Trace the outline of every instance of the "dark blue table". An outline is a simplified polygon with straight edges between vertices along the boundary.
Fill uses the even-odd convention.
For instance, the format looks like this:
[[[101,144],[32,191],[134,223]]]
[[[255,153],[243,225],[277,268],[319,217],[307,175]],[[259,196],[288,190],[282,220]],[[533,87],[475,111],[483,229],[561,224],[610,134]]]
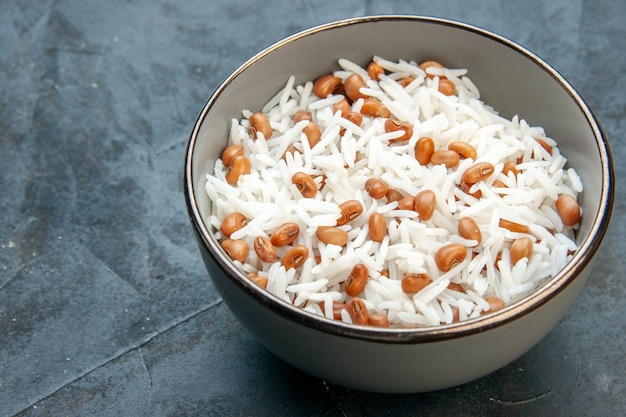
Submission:
[[[304,375],[267,352],[236,322],[216,292],[201,263],[186,214],[182,192],[183,151],[193,123],[206,98],[231,71],[256,52],[291,33],[332,20],[371,14],[412,13],[456,19],[492,30],[527,47],[552,64],[580,91],[602,122],[617,161],[626,160],[626,76],[626,2],[609,0],[449,1],[237,1],[113,0],[99,3],[80,0],[24,1],[1,1],[0,7],[0,416],[373,416],[386,415],[479,416],[618,416],[626,410],[625,341],[626,307],[623,182],[619,182],[613,221],[593,274],[571,311],[548,336],[523,357],[491,375],[460,387],[433,393],[391,396],[356,392]],[[624,164],[617,162],[617,181],[624,176]]]

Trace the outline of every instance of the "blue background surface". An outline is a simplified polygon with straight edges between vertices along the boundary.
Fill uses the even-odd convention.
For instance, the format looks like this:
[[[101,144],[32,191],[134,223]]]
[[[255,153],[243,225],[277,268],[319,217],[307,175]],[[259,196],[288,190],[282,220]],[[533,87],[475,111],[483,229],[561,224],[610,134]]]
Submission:
[[[624,164],[616,163],[617,195],[612,223],[591,278],[570,312],[544,340],[519,359],[491,375],[459,387],[431,393],[410,395],[381,395],[352,391],[305,375],[270,354],[237,323],[220,298],[203,267],[186,213],[182,191],[182,168],[185,145],[198,112],[210,94],[227,75],[254,53],[295,32],[337,19],[376,14],[415,14],[455,19],[491,30],[521,44],[547,61],[569,80],[594,110],[607,134],[616,162],[626,159],[625,141],[626,131],[626,2],[606,0],[500,1],[338,1],[114,0],[103,2],[76,0],[0,1],[0,400],[0,416],[400,416],[528,416],[621,415],[626,410],[625,339],[626,295],[624,279]]]

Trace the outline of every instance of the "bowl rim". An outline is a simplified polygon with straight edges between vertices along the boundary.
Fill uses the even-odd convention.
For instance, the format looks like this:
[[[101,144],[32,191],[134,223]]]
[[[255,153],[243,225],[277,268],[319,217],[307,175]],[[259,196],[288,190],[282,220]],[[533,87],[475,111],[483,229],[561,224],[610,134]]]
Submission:
[[[615,176],[609,145],[600,123],[586,102],[562,75],[540,57],[521,45],[491,31],[459,21],[436,17],[413,15],[390,14],[357,17],[329,22],[300,31],[274,43],[255,54],[236,69],[219,85],[206,101],[194,124],[185,152],[183,186],[188,214],[195,232],[212,257],[224,270],[230,279],[256,301],[262,304],[283,318],[332,335],[381,343],[419,344],[464,337],[499,327],[528,315],[554,298],[576,280],[578,276],[589,264],[600,246],[609,224],[613,205]],[[587,237],[580,243],[579,248],[563,270],[546,282],[536,291],[496,312],[460,322],[417,328],[378,328],[349,324],[319,316],[285,302],[249,280],[227,257],[205,223],[197,203],[192,168],[198,135],[204,120],[214,104],[232,81],[258,61],[281,47],[301,38],[311,36],[319,32],[377,21],[412,21],[453,27],[471,32],[500,43],[531,60],[554,79],[569,95],[583,113],[593,131],[602,164],[602,182],[601,199],[598,210]]]

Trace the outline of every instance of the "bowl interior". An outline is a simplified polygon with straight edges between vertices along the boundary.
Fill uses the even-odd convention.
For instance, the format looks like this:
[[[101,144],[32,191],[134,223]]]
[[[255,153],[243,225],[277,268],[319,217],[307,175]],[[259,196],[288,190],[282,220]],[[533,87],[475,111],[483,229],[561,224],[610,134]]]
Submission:
[[[562,153],[577,171],[585,185],[580,200],[584,214],[577,237],[580,250],[569,266],[569,277],[563,272],[550,282],[572,280],[577,268],[583,268],[597,248],[608,222],[612,197],[612,170],[608,148],[599,125],[580,97],[559,74],[530,52],[501,37],[473,27],[444,20],[403,16],[355,19],[318,27],[293,36],[270,47],[252,58],[238,69],[218,88],[205,105],[193,131],[187,157],[186,185],[194,219],[210,250],[219,251],[218,245],[203,220],[211,204],[203,188],[205,175],[212,170],[213,164],[227,144],[231,119],[241,117],[242,109],[257,111],[284,86],[289,76],[293,75],[297,85],[338,68],[337,60],[343,57],[365,67],[374,54],[392,60],[437,60],[450,68],[468,68],[468,75],[481,91],[482,99],[508,118],[518,115],[530,124],[544,127],[548,135],[557,140]]]

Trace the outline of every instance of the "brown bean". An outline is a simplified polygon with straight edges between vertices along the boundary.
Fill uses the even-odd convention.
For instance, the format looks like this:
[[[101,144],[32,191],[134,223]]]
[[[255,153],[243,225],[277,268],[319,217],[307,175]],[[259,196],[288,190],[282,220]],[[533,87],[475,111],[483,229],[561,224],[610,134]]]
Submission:
[[[494,265],[499,271],[499,263],[502,259],[502,251],[499,251],[496,256],[495,260],[494,261]]]
[[[341,84],[341,79],[333,74],[328,74],[320,77],[315,80],[313,86],[313,93],[317,96],[321,98],[325,98],[336,91]]]
[[[293,119],[295,125],[296,124],[303,120],[313,121],[313,117],[311,112],[303,109],[296,112]]]
[[[458,186],[462,191],[478,199],[482,198],[482,193],[480,189],[477,189],[474,193],[470,193],[470,191],[471,185],[466,184],[465,182],[461,181]]]
[[[413,196],[407,196],[398,200],[398,209],[401,210],[415,210],[415,197]]]
[[[545,141],[544,140],[535,138],[535,141],[545,150],[546,150],[549,155],[551,155],[553,154],[552,147]]]
[[[434,213],[436,205],[436,197],[435,193],[431,190],[424,190],[417,193],[414,199],[414,209],[419,215],[419,219],[425,221],[431,219]]]
[[[222,242],[221,246],[230,258],[237,261],[243,262],[247,257],[249,252],[249,248],[247,243],[243,240],[239,239],[227,239]]]
[[[340,246],[344,246],[348,240],[348,233],[340,228],[327,226],[321,226],[317,228],[315,235],[317,239],[325,244],[332,244]]]
[[[421,137],[416,143],[414,150],[415,156],[420,165],[426,166],[431,160],[433,154],[435,150],[435,145],[433,140],[429,137]]]
[[[527,258],[529,261],[533,251],[533,243],[531,239],[527,237],[523,237],[516,240],[511,244],[510,249],[510,254],[511,264],[514,265],[523,258]]]
[[[296,187],[303,197],[307,198],[311,198],[316,195],[318,190],[317,185],[311,176],[303,172],[296,172],[292,177],[292,182]]]
[[[281,261],[281,265],[287,269],[297,268],[305,262],[309,255],[309,251],[307,247],[303,245],[296,245],[289,249],[284,255]]]
[[[251,165],[249,159],[243,155],[235,156],[231,162],[229,171],[226,175],[226,181],[231,185],[236,185],[241,175],[245,175],[250,173],[251,169]]]
[[[341,313],[342,309],[347,311],[348,307],[346,303],[338,302],[334,301],[333,304],[333,318],[339,320],[342,318]]]
[[[403,198],[402,194],[397,190],[393,189],[389,189],[386,194],[385,196],[388,204],[394,201],[398,201]]]
[[[459,219],[457,230],[460,236],[466,239],[475,240],[480,244],[482,241],[482,234],[478,225],[474,219],[466,216]]]
[[[404,131],[403,135],[390,141],[391,144],[396,142],[409,140],[413,134],[413,129],[410,124],[393,119],[386,119],[384,126],[385,132],[390,133],[388,132]]]
[[[350,111],[342,117],[360,127],[363,121],[363,116],[361,113],[355,112]]]
[[[389,278],[389,270],[387,269],[383,269],[380,271],[380,275],[385,277],[388,278]]]
[[[378,242],[382,242],[387,232],[387,227],[386,222],[384,216],[380,213],[376,212],[372,213],[368,221],[369,230],[368,231],[369,238],[373,241]]]
[[[471,166],[463,173],[462,177],[462,181],[469,185],[474,184],[478,182],[486,179],[493,174],[495,169],[494,165],[488,162],[479,162]]]
[[[513,172],[513,173],[516,178],[519,172],[516,167],[517,163],[513,161],[508,161],[504,163],[502,171],[504,175],[508,175],[509,172]]]
[[[320,175],[316,175],[315,174],[314,179],[319,178],[321,178],[321,180],[319,183],[319,190],[323,190],[324,186],[325,187],[327,176],[324,174]]]
[[[431,283],[429,275],[425,273],[415,274],[410,273],[404,275],[401,281],[401,285],[403,292],[409,294],[419,292]]]
[[[238,230],[244,227],[247,223],[247,219],[242,213],[238,212],[232,212],[225,216],[220,225],[220,230],[222,234],[228,237],[233,233]]]
[[[360,92],[361,88],[365,87],[365,83],[361,75],[354,73],[347,77],[344,81],[344,88],[346,95],[350,100],[355,101],[360,98],[365,98],[368,96]]]
[[[260,132],[262,133],[264,138],[268,140],[271,136],[273,131],[268,118],[265,114],[260,112],[256,112],[251,115],[249,119],[253,134],[253,138],[257,140],[257,133]]]
[[[389,190],[388,184],[383,180],[375,178],[371,178],[366,181],[365,185],[365,189],[372,198],[379,199],[386,195]]]
[[[249,273],[248,276],[255,283],[263,288],[267,288],[268,280],[268,278],[266,277],[261,276],[257,273]]]
[[[341,217],[337,221],[337,225],[340,226],[345,224],[353,220],[361,214],[363,210],[363,206],[359,201],[355,200],[349,200],[339,204],[339,208],[341,212]]]
[[[453,141],[448,145],[448,149],[457,152],[462,158],[466,159],[470,158],[475,160],[477,156],[477,152],[475,148],[470,144],[466,142],[460,141]]]
[[[450,282],[447,288],[451,290],[463,293],[465,293],[465,289],[464,288],[461,284],[452,282]]]
[[[347,303],[347,309],[350,316],[353,324],[363,325],[368,324],[369,318],[369,313],[365,304],[363,300],[356,297],[351,299]]]
[[[366,285],[369,275],[369,271],[367,267],[363,264],[358,263],[354,266],[350,274],[345,282],[345,292],[350,296],[356,296],[362,292]]]
[[[568,194],[563,194],[555,201],[556,209],[562,221],[565,226],[572,226],[576,224],[580,221],[581,216],[581,212],[580,207],[576,199],[572,196]]]
[[[504,302],[501,298],[497,297],[490,297],[485,300],[489,305],[490,306],[488,310],[482,312],[483,315],[491,313],[502,309],[506,306]]]
[[[296,223],[289,222],[281,225],[275,229],[271,236],[271,242],[274,246],[278,247],[282,247],[290,244],[294,242],[297,238],[300,232],[299,227]]]
[[[335,104],[333,107],[333,114],[337,113],[337,111],[341,111],[342,118],[343,117],[344,117],[349,113],[351,112],[351,108],[350,105],[346,99],[343,99]]]
[[[439,80],[438,91],[442,93],[443,95],[448,96],[454,95],[456,89],[455,84],[451,81],[445,78],[442,78]]]
[[[494,188],[508,188],[508,187],[505,183],[498,179],[497,179],[493,181],[492,186]]]
[[[433,60],[427,60],[429,61],[425,61],[420,64],[419,63],[419,68],[423,70],[426,74],[427,79],[428,78],[434,78],[435,76],[431,74],[429,74],[428,70],[427,72],[428,68],[444,68],[444,66],[438,62]]]
[[[492,186],[494,188],[508,188],[508,186],[503,182],[498,179],[497,179],[493,181]],[[502,197],[504,197],[506,194],[507,193],[499,192],[497,193]],[[494,192],[497,190],[493,190]]]
[[[459,322],[460,318],[460,315],[459,308],[454,306],[451,306],[452,316],[452,323],[454,323]]]
[[[303,128],[303,132],[307,138],[309,143],[309,147],[312,148],[321,140],[321,131],[318,125],[314,122],[310,122]]]
[[[375,313],[370,315],[369,316],[368,323],[370,326],[388,328],[390,324],[389,320],[387,315],[382,313]]]
[[[523,233],[530,233],[530,230],[528,226],[517,223],[504,219],[500,219],[499,222],[499,227],[504,228],[512,232]]]
[[[254,243],[253,247],[258,257],[262,262],[271,263],[276,260],[276,252],[274,246],[269,238],[265,236],[258,236],[254,239]]]
[[[415,77],[411,76],[406,76],[408,77],[403,77],[402,79],[398,80],[398,83],[402,86],[406,88],[409,84],[415,80]]]
[[[333,315],[333,319],[337,320],[341,320],[342,319],[341,314],[342,309],[347,311],[348,307],[346,303],[335,301],[333,301],[332,305]],[[323,302],[319,304],[320,308],[325,315],[325,302],[324,304]]]
[[[372,80],[378,81],[380,77],[381,74],[382,76],[385,72],[382,66],[373,61],[367,66],[366,70],[369,76]]]
[[[221,159],[224,165],[229,167],[236,156],[243,156],[244,152],[243,146],[239,145],[230,145],[222,152]]]
[[[441,150],[434,151],[431,157],[430,162],[437,166],[442,164],[446,166],[446,168],[450,168],[454,167],[459,164],[460,160],[459,154],[453,151],[440,149]]]
[[[390,116],[390,112],[388,108],[379,100],[372,97],[368,97],[364,99],[363,104],[361,108],[361,113],[367,116],[388,118]]]
[[[303,153],[294,145],[296,144],[291,144],[287,150],[286,150],[281,159],[286,161],[286,155],[290,153],[290,154],[294,155],[296,153]]]
[[[435,256],[435,261],[439,269],[444,272],[448,272],[457,265],[465,260],[467,256],[467,249],[460,244],[456,243],[452,243],[443,246],[436,251]]]

